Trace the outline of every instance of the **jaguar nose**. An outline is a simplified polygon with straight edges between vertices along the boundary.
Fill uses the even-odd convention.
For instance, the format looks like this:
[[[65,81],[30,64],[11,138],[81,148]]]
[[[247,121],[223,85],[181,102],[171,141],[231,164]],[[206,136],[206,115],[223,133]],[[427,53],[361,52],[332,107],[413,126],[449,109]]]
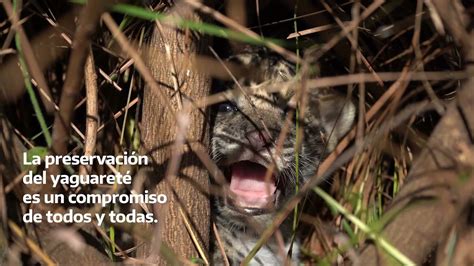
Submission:
[[[270,135],[266,132],[266,131],[263,130],[259,131],[253,131],[246,134],[246,137],[249,142],[252,148],[258,151],[266,147],[270,143],[271,139]]]

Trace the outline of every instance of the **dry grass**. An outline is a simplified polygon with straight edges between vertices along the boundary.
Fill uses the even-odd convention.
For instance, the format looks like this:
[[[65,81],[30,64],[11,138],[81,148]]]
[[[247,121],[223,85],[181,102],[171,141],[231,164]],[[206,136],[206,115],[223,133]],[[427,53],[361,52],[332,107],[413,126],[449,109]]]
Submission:
[[[214,23],[200,23],[162,15],[174,9],[164,1],[133,9],[129,6],[119,6],[107,11],[106,4],[55,4],[49,1],[17,1],[3,0],[1,12],[9,15],[0,19],[0,135],[0,200],[2,228],[0,232],[0,261],[52,264],[56,261],[68,261],[75,253],[54,253],[48,238],[56,228],[48,229],[50,233],[34,234],[34,226],[20,223],[22,215],[30,206],[21,202],[23,193],[50,193],[51,187],[25,187],[20,180],[25,170],[21,164],[21,153],[44,155],[46,151],[56,154],[119,154],[125,151],[142,151],[140,134],[144,85],[149,86],[158,94],[161,104],[176,117],[178,132],[175,142],[167,144],[176,147],[166,167],[166,176],[179,176],[181,156],[186,156],[179,147],[189,144],[189,148],[209,171],[216,184],[222,184],[225,178],[207,154],[202,144],[188,143],[187,135],[189,123],[187,115],[193,110],[209,108],[239,93],[253,93],[242,89],[217,93],[197,99],[181,99],[179,106],[172,106],[146,63],[151,27],[170,27],[191,34],[198,32],[216,37],[207,55],[189,55],[189,61],[193,68],[215,78],[231,80],[252,72],[223,61],[231,49],[238,49],[246,43],[263,46],[298,64],[302,78],[297,84],[301,94],[296,100],[304,99],[308,90],[330,87],[345,93],[358,103],[358,119],[355,126],[321,164],[312,179],[300,188],[270,227],[263,230],[259,246],[278,232],[278,226],[296,207],[301,208],[306,203],[305,196],[313,193],[314,186],[320,184],[338,203],[316,200],[319,212],[298,214],[299,227],[308,226],[312,233],[307,235],[303,251],[305,262],[325,265],[358,260],[358,251],[368,240],[383,241],[378,234],[393,215],[387,212],[387,208],[405,184],[414,163],[427,145],[430,134],[453,101],[462,81],[473,76],[472,70],[464,67],[463,55],[473,54],[474,47],[469,46],[468,29],[463,32],[448,22],[454,14],[445,14],[429,1],[323,1],[319,4],[312,4],[308,1],[297,1],[298,6],[285,0],[273,5],[248,6],[212,7],[190,0],[180,4],[197,10]],[[101,244],[108,261],[144,262],[135,256],[142,243],[150,240],[152,229],[133,224],[117,225],[108,224],[102,227],[94,226],[92,234]],[[180,208],[180,213],[200,258],[176,257],[172,249],[164,244],[160,248],[161,255],[175,263],[210,263],[206,248],[197,237],[191,217]],[[138,178],[145,169],[134,169],[129,167],[96,166],[87,168],[52,168],[52,172],[108,173],[132,171],[136,174],[134,187],[139,191],[150,185],[146,177]],[[129,192],[133,188],[84,186],[74,192],[65,186],[56,193],[104,193]],[[464,6],[457,0],[456,5],[461,25],[472,25],[473,6]],[[120,207],[75,206],[90,212],[106,212]],[[409,259],[392,247],[386,249],[398,262],[407,263]],[[177,73],[169,47],[162,60]],[[274,92],[296,85],[293,81],[268,88]],[[82,232],[90,230],[87,224],[62,225]],[[61,212],[70,206],[35,206],[40,210],[46,208]],[[320,73],[319,78],[311,78],[306,74],[317,65]],[[467,244],[461,242],[449,255],[460,254]],[[104,261],[103,253],[97,252],[90,255],[92,261]],[[221,194],[221,186],[211,186],[210,194]],[[287,132],[286,125],[278,141],[280,148]],[[171,90],[178,93],[179,82],[177,77]],[[151,206],[134,206],[141,211],[148,211]],[[74,7],[83,9],[80,15],[71,11]],[[74,18],[85,26],[75,28]],[[242,25],[242,16],[247,18],[247,25]],[[207,191],[198,186],[197,191]]]

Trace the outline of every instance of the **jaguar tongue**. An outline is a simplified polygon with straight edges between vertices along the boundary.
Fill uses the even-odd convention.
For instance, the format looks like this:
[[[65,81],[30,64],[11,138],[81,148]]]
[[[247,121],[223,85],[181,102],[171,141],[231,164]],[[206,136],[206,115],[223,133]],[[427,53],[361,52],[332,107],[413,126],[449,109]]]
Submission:
[[[266,183],[265,180],[265,176],[267,169],[259,164],[248,161],[243,161],[232,165],[231,170],[231,175],[230,190],[233,194],[232,196],[234,203],[240,207],[247,208],[260,208],[260,209],[268,207],[274,200],[276,188],[275,184],[274,177],[270,177]]]

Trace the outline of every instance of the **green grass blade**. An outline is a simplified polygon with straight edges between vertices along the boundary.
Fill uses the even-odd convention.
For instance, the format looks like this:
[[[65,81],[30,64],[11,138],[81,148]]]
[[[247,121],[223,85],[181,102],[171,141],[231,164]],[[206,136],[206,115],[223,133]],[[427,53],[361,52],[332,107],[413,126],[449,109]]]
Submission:
[[[34,110],[35,114],[40,125],[41,129],[46,141],[48,147],[51,147],[52,142],[52,138],[45,120],[37,98],[34,91],[32,86],[31,79],[27,66],[24,59],[24,55],[21,46],[21,42],[20,37],[17,32],[15,35],[15,42],[16,46],[19,56],[18,55],[21,70],[23,75],[24,79],[25,86]]]
[[[264,45],[266,46],[270,43],[276,44],[282,46],[286,46],[286,42],[278,39],[257,37],[249,36],[243,33],[235,31],[209,23],[199,22],[183,19],[182,18],[148,10],[142,7],[128,4],[116,4],[110,8],[114,12],[150,21],[157,20],[174,25],[182,29],[187,29],[218,37],[234,40],[256,45]],[[86,0],[71,0],[72,3],[81,4],[85,4]]]
[[[403,265],[414,265],[416,264],[403,254],[397,249],[389,243],[379,234],[370,228],[367,224],[363,223],[360,219],[350,213],[327,193],[319,187],[316,187],[312,190],[325,201],[329,205],[336,209],[340,213],[344,216],[372,239],[390,255]]]

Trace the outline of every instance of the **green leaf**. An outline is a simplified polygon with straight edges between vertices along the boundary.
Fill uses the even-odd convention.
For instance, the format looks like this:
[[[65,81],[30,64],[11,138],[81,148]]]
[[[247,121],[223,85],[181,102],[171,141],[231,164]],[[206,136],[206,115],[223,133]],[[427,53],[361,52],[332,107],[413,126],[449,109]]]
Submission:
[[[190,261],[195,264],[203,265],[207,264],[200,258],[198,257],[194,257],[190,258]]]
[[[46,156],[48,152],[48,148],[47,147],[37,146],[30,149],[26,152],[26,159],[29,163],[30,162],[33,160],[33,156],[38,156],[43,160],[45,156]],[[24,165],[22,160],[21,170],[26,170],[31,165]]]

